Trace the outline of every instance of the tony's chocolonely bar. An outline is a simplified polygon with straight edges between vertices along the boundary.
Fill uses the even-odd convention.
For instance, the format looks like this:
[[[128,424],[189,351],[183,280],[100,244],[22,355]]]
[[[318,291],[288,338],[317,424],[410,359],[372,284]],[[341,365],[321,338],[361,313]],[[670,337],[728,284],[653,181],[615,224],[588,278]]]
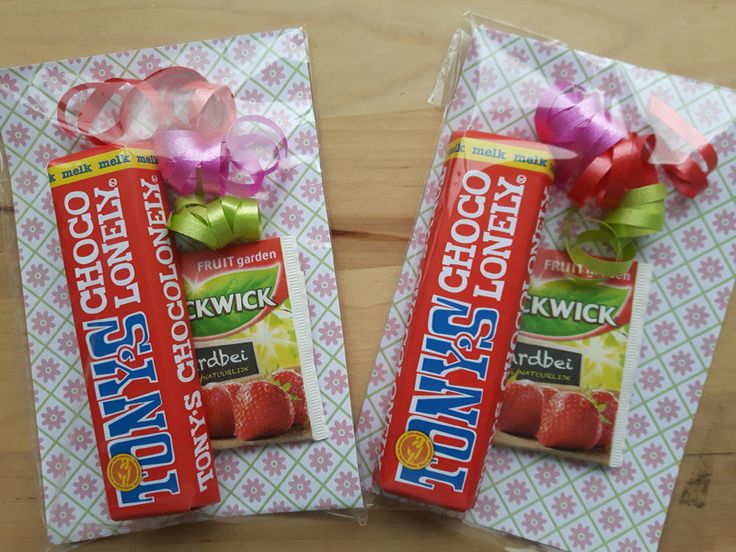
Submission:
[[[511,360],[540,231],[548,186],[552,179],[552,159],[545,145],[472,131],[451,136],[443,180],[429,232],[425,256],[421,264],[418,286],[402,351],[393,404],[384,438],[383,453],[376,474],[377,482],[386,492],[465,512],[472,504],[501,404],[505,375]]]
[[[107,146],[74,154],[51,162],[48,168],[77,337],[111,519],[119,520],[185,511],[218,501],[219,497],[188,316],[174,248],[167,227],[169,212],[155,156],[148,150]]]

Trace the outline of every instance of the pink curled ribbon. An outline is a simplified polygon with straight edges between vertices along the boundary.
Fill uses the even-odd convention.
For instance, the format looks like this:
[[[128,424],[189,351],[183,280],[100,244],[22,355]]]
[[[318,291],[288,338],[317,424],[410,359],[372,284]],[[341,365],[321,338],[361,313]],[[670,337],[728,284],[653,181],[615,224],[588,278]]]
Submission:
[[[559,185],[568,188],[568,194],[579,207],[592,200],[604,208],[617,208],[629,190],[657,183],[657,166],[661,168],[679,192],[691,199],[707,187],[707,175],[717,166],[717,155],[714,148],[704,136],[673,109],[658,97],[651,96],[648,107],[653,120],[691,148],[688,153],[671,148],[659,134],[642,135],[627,131],[602,105],[597,95],[586,95],[582,87],[558,80],[541,97],[534,119],[539,138],[546,143],[566,149],[574,154],[573,158],[559,160],[555,180]]]
[[[181,195],[200,193],[207,195],[250,197],[261,190],[265,177],[275,171],[288,154],[287,139],[280,127],[268,118],[258,115],[248,115],[238,118],[233,93],[228,87],[211,83],[195,70],[176,66],[156,71],[144,79],[130,79],[112,78],[102,82],[83,83],[69,89],[58,102],[57,119],[62,129],[70,135],[82,135],[95,144],[135,145],[153,148],[159,159],[159,167],[166,182]],[[76,116],[69,117],[74,103]]]

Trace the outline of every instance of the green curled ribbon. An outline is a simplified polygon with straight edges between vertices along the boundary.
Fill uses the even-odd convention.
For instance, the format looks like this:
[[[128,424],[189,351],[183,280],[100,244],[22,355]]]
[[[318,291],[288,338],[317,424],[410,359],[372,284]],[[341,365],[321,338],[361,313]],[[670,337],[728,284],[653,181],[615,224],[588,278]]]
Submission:
[[[213,250],[219,249],[235,241],[255,241],[261,239],[262,227],[260,212],[257,200],[250,198],[240,198],[228,195],[206,202],[202,196],[198,195],[180,196],[175,200],[174,211],[169,220],[168,227],[173,231],[203,244]]]
[[[661,230],[664,223],[666,188],[661,182],[650,185],[631,189],[626,192],[620,206],[610,212],[602,221],[584,216],[574,209],[568,211],[563,228],[563,233],[566,251],[574,263],[599,276],[591,278],[579,278],[572,275],[573,279],[594,282],[624,274],[630,269],[635,255],[634,238],[652,234]],[[584,230],[575,236],[571,236],[571,225],[575,215],[581,217],[584,222],[597,224],[597,228]],[[583,246],[591,244],[601,245],[613,251],[614,258],[602,258],[588,252]]]
[[[661,230],[664,224],[664,217],[665,213],[664,202],[667,194],[665,187],[661,182],[650,185],[631,189],[626,192],[619,207],[610,212],[604,220],[621,239],[628,239],[652,234]]]

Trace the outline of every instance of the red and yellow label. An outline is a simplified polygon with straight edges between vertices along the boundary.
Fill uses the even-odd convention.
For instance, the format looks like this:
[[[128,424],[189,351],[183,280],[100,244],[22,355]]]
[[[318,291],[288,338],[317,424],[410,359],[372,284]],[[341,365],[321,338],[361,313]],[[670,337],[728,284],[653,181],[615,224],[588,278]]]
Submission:
[[[422,469],[429,465],[434,455],[434,448],[431,439],[424,433],[417,431],[407,431],[397,439],[395,448],[397,458],[401,464],[409,469],[417,470]]]
[[[122,453],[114,456],[110,460],[107,467],[107,479],[114,488],[120,491],[130,491],[136,488],[140,484],[142,477],[142,472],[141,465],[135,457],[129,454]]]

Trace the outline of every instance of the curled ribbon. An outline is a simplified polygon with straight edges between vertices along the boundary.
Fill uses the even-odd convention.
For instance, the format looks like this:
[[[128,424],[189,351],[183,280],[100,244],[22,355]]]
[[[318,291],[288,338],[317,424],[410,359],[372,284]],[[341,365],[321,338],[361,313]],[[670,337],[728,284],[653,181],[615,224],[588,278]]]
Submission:
[[[672,148],[660,134],[641,135],[628,132],[601,104],[597,95],[586,95],[581,87],[562,81],[557,82],[543,93],[535,115],[535,126],[540,139],[546,143],[566,149],[574,154],[574,158],[559,160],[556,183],[569,187],[568,194],[579,207],[593,199],[600,207],[617,208],[628,190],[657,182],[656,166],[660,166],[678,191],[688,197],[694,197],[707,186],[707,175],[717,166],[717,156],[714,148],[701,133],[658,97],[651,96],[648,107],[654,123],[665,128],[668,133],[687,143],[691,149],[689,153],[680,152]]]
[[[582,216],[579,211],[572,209],[568,212],[563,229],[565,247],[572,261],[601,276],[598,278],[583,278],[591,282],[627,273],[633,262],[635,251],[633,243],[634,238],[652,234],[661,230],[664,224],[666,190],[662,182],[631,189],[625,192],[619,207],[609,212],[603,220],[599,220]],[[571,229],[575,214],[582,218],[583,222],[597,224],[597,228],[582,231],[573,237]],[[614,253],[614,259],[603,258],[589,253],[584,246],[590,244],[606,247]]]
[[[57,119],[62,129],[70,135],[81,134],[95,144],[142,145],[151,144],[159,159],[160,170],[166,182],[183,196],[199,192],[209,195],[235,195],[246,198],[260,191],[264,178],[278,168],[279,164],[288,154],[287,140],[279,126],[265,116],[249,115],[238,118],[234,96],[228,87],[211,83],[196,71],[183,67],[169,67],[155,72],[144,79],[111,78],[103,82],[84,83],[68,89],[57,105]],[[76,101],[76,117],[70,118],[70,105]]]
[[[597,229],[584,230],[575,236],[571,235],[571,222],[576,212],[570,210],[564,226],[565,247],[573,261],[604,277],[616,276],[627,272],[634,258],[633,239],[660,231],[664,223],[666,188],[658,180],[657,167],[661,168],[678,192],[691,198],[707,187],[707,175],[717,166],[717,155],[714,148],[703,135],[660,98],[651,95],[648,108],[653,124],[663,127],[668,136],[674,136],[690,148],[688,152],[679,151],[670,146],[660,133],[644,135],[627,131],[624,125],[614,119],[595,94],[586,95],[583,88],[564,81],[558,81],[543,93],[534,120],[539,138],[550,145],[562,148],[567,155],[558,160],[555,182],[568,189],[568,195],[579,208],[591,201],[611,211],[602,221],[581,216],[585,222],[597,224]],[[615,259],[604,259],[587,252],[583,246],[590,244],[607,247],[615,253]]]
[[[231,196],[219,197],[207,203],[201,195],[179,196],[175,201],[174,207],[175,211],[171,216],[168,225],[171,230],[213,249],[219,249],[234,241],[255,241],[261,239],[262,223],[257,200],[250,198],[239,198]]]

